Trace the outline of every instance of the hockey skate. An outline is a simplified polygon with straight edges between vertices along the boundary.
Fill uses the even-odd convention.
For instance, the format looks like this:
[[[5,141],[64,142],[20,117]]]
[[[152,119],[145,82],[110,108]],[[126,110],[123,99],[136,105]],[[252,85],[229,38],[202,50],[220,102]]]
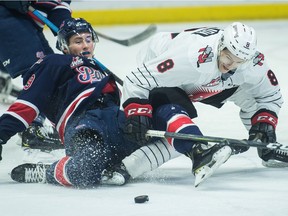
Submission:
[[[208,178],[224,163],[228,160],[232,153],[232,149],[228,146],[224,146],[216,144],[209,148],[208,148],[202,144],[196,144],[196,145],[189,154],[185,154],[191,158],[193,165],[192,169],[192,173],[195,175],[195,179],[194,186],[196,187],[201,183]]]
[[[22,147],[24,152],[23,157],[23,163],[37,163],[40,161],[44,163],[52,163],[62,158],[65,154],[65,150],[64,146],[61,142],[57,131],[51,126],[45,125],[45,127],[33,124],[27,129],[22,134]]]
[[[9,74],[5,73],[4,73],[0,71],[0,103],[7,104],[12,104],[16,99],[20,93],[21,90],[22,89],[12,83],[12,80]]]
[[[57,131],[56,131],[54,127],[46,126],[41,126],[34,124],[31,125],[31,126],[22,133],[22,147],[26,148],[35,149],[39,149],[43,151],[49,152],[56,149],[63,149],[64,147],[61,142]]]
[[[29,163],[25,163],[14,168],[11,172],[11,178],[15,181],[22,183],[46,183],[46,170],[50,165],[39,163],[35,164]]]
[[[106,185],[116,185],[120,186],[125,184],[130,178],[130,176],[128,172],[126,170],[125,165],[121,163],[121,164],[113,166],[112,168],[106,169],[102,172],[101,183],[101,184]]]
[[[267,158],[267,160],[263,160],[262,161],[262,165],[269,168],[281,168],[288,167],[288,152],[280,149],[275,149],[277,150],[272,150],[268,152],[265,156],[265,159]]]

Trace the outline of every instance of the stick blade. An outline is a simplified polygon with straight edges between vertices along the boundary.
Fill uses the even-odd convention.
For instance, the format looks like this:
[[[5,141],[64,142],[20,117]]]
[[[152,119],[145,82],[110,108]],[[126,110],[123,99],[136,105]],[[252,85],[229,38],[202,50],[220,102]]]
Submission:
[[[127,45],[125,46],[130,46],[138,43],[143,41],[151,36],[156,33],[157,29],[157,26],[154,24],[149,25],[143,32],[142,32],[129,39],[127,39]]]
[[[154,24],[150,24],[145,30],[130,38],[126,39],[117,39],[103,34],[99,32],[96,32],[98,35],[99,36],[103,38],[114,42],[120,44],[124,46],[131,46],[141,42],[153,35],[157,30],[157,26]]]

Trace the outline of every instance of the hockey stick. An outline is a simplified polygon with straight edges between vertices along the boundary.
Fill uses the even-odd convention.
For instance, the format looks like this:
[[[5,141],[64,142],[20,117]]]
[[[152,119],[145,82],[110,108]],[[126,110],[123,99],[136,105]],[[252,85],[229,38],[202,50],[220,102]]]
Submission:
[[[288,152],[288,145],[277,143],[265,143],[254,141],[244,140],[234,139],[219,137],[205,136],[195,135],[189,134],[177,133],[162,131],[152,130],[148,130],[146,134],[146,136],[152,137],[171,138],[188,140],[195,141],[213,142],[222,145],[227,145],[232,147],[235,146],[255,147],[259,148],[275,150],[277,149],[279,150],[283,150]]]
[[[49,27],[55,32],[57,33],[59,29],[58,28],[57,26],[56,26],[49,20],[38,11],[31,6],[29,6],[29,11],[31,12],[44,23]],[[113,75],[117,83],[118,82],[121,86],[123,85],[123,81],[116,75],[111,71],[95,58],[93,58],[93,59],[102,70],[108,74],[109,74]]]
[[[130,38],[121,40],[122,39],[117,39],[106,35],[99,32],[95,31],[97,35],[98,35],[103,38],[114,42],[125,46],[130,46],[139,43],[144,40],[146,39],[155,33],[157,29],[157,26],[153,24],[149,25],[144,31]],[[38,11],[31,6],[29,6],[29,11],[31,12],[38,18],[43,22],[55,32],[57,33],[58,32],[58,28],[44,16]]]
[[[114,42],[120,44],[124,46],[130,46],[139,43],[144,40],[146,39],[155,33],[157,29],[157,26],[153,24],[151,24],[142,32],[141,32],[134,36],[130,38],[121,40],[121,39],[112,38],[112,37],[105,35],[99,32],[96,32],[99,36],[103,38]]]

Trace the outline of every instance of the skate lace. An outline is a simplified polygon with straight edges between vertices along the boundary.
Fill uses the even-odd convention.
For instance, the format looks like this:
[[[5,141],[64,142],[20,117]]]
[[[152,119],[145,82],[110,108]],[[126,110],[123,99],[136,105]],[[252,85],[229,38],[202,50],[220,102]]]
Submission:
[[[283,156],[288,156],[288,151],[283,150],[279,149],[276,149],[276,153]]]
[[[54,132],[53,127],[46,126],[42,126],[44,127],[40,127],[37,131],[37,134],[41,137],[43,137],[49,139],[54,139],[56,140],[55,136],[54,138],[53,136]]]
[[[25,182],[28,183],[45,183],[46,181],[46,169],[44,165],[42,164],[37,164],[35,168],[25,168]]]

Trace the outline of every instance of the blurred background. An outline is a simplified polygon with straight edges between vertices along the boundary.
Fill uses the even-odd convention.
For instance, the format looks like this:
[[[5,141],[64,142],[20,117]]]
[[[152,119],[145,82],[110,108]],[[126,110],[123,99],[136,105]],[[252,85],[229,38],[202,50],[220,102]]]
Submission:
[[[226,0],[222,1],[216,0],[203,1],[191,0],[182,1],[160,0],[148,0],[144,1],[138,0],[123,1],[107,0],[103,1],[81,0],[73,0],[71,5],[74,17],[84,17],[94,25],[108,25],[131,24],[157,23],[194,22],[210,21],[249,20],[288,19],[288,0]]]

